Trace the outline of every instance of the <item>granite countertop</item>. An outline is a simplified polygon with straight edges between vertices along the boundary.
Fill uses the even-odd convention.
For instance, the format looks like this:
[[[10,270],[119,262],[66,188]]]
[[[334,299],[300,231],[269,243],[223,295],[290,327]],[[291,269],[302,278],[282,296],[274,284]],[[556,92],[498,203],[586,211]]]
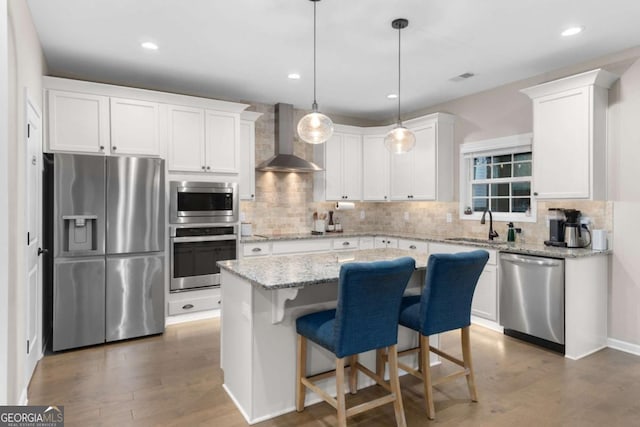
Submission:
[[[243,236],[240,243],[272,242],[289,240],[306,240],[370,236],[383,236],[387,237],[446,244],[469,246],[494,250],[502,252],[558,258],[576,258],[611,254],[612,250],[598,251],[590,249],[551,247],[539,244],[500,241],[498,240],[491,242],[487,240],[477,239],[460,240],[456,237],[443,236],[423,234],[368,232],[347,232],[337,233],[333,232],[322,235],[313,235],[309,233]]]
[[[350,251],[341,251],[337,253],[300,254],[284,256],[251,258],[238,260],[218,261],[217,265],[221,268],[249,281],[252,285],[269,290],[300,287],[337,281],[339,277],[340,266],[347,262],[366,262],[386,260],[391,260],[406,256],[413,257],[416,261],[416,269],[426,269],[427,261],[427,254],[418,254],[412,251],[388,248]]]

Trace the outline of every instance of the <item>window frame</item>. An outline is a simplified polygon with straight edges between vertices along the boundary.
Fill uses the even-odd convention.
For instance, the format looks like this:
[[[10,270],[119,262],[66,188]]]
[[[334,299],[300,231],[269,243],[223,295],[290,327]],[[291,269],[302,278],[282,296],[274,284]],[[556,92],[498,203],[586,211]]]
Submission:
[[[473,158],[477,157],[494,156],[532,151],[532,134],[528,133],[492,139],[464,143],[460,145],[459,208],[459,219],[464,220],[480,220],[483,212],[474,212],[469,215],[464,213],[465,208],[472,205]],[[531,192],[531,202],[529,214],[525,213],[503,212],[492,212],[494,221],[511,222],[537,222],[537,202],[532,190]],[[530,181],[533,186],[533,163]],[[497,180],[489,183],[497,184],[501,182]],[[512,177],[508,182],[514,182]]]

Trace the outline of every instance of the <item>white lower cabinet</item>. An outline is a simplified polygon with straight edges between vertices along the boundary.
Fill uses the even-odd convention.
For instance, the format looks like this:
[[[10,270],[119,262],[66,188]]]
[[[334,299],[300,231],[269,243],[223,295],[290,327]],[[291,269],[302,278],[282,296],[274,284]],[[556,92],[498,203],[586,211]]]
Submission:
[[[472,304],[472,315],[495,322],[498,322],[498,284],[497,261],[497,251],[484,248],[436,243],[430,243],[429,248],[429,254],[468,252],[480,249],[489,251],[489,259],[478,281],[475,291]]]
[[[300,240],[286,241],[275,241],[272,245],[272,254],[275,255],[301,253],[320,252],[331,251],[332,247],[332,243],[331,239],[319,239],[317,240],[305,239]]]
[[[374,248],[398,248],[398,239],[384,236],[376,236],[374,239]]]
[[[168,303],[168,315],[177,315],[208,310],[219,309],[221,304],[220,289],[212,289],[206,297],[188,297],[186,294],[185,297]]]
[[[366,236],[368,237],[360,237],[359,242],[359,249],[363,250],[366,249],[374,249],[374,238],[372,237]]]
[[[333,250],[354,250],[359,248],[359,240],[356,236],[351,238],[339,238],[333,239]]]
[[[251,257],[266,256],[270,255],[270,242],[261,242],[259,243],[244,243],[242,246],[242,257]]]

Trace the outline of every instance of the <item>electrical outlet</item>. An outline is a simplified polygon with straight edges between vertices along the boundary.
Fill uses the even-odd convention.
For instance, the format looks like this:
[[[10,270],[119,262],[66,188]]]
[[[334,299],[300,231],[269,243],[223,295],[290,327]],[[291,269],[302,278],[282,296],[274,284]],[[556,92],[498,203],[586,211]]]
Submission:
[[[404,219],[405,221],[409,221],[410,219],[409,212],[406,212],[405,210],[404,215]]]
[[[446,216],[446,221],[447,223],[451,223],[452,221],[452,215],[451,213],[447,213]]]
[[[361,210],[360,213],[360,219],[363,220],[364,220],[366,216],[365,214],[365,210]]]

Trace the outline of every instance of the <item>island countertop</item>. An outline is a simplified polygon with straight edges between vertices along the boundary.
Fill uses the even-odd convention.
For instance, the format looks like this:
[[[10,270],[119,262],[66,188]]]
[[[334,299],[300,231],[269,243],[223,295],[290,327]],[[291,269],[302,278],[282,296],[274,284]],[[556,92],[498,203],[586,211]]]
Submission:
[[[367,262],[387,260],[391,260],[407,256],[414,258],[416,262],[416,269],[426,269],[428,255],[400,249],[385,248],[387,249],[376,249],[345,251],[337,253],[300,254],[284,256],[252,258],[216,262],[219,267],[248,281],[253,285],[269,290],[301,287],[337,281],[339,277],[340,265],[349,262]]]

